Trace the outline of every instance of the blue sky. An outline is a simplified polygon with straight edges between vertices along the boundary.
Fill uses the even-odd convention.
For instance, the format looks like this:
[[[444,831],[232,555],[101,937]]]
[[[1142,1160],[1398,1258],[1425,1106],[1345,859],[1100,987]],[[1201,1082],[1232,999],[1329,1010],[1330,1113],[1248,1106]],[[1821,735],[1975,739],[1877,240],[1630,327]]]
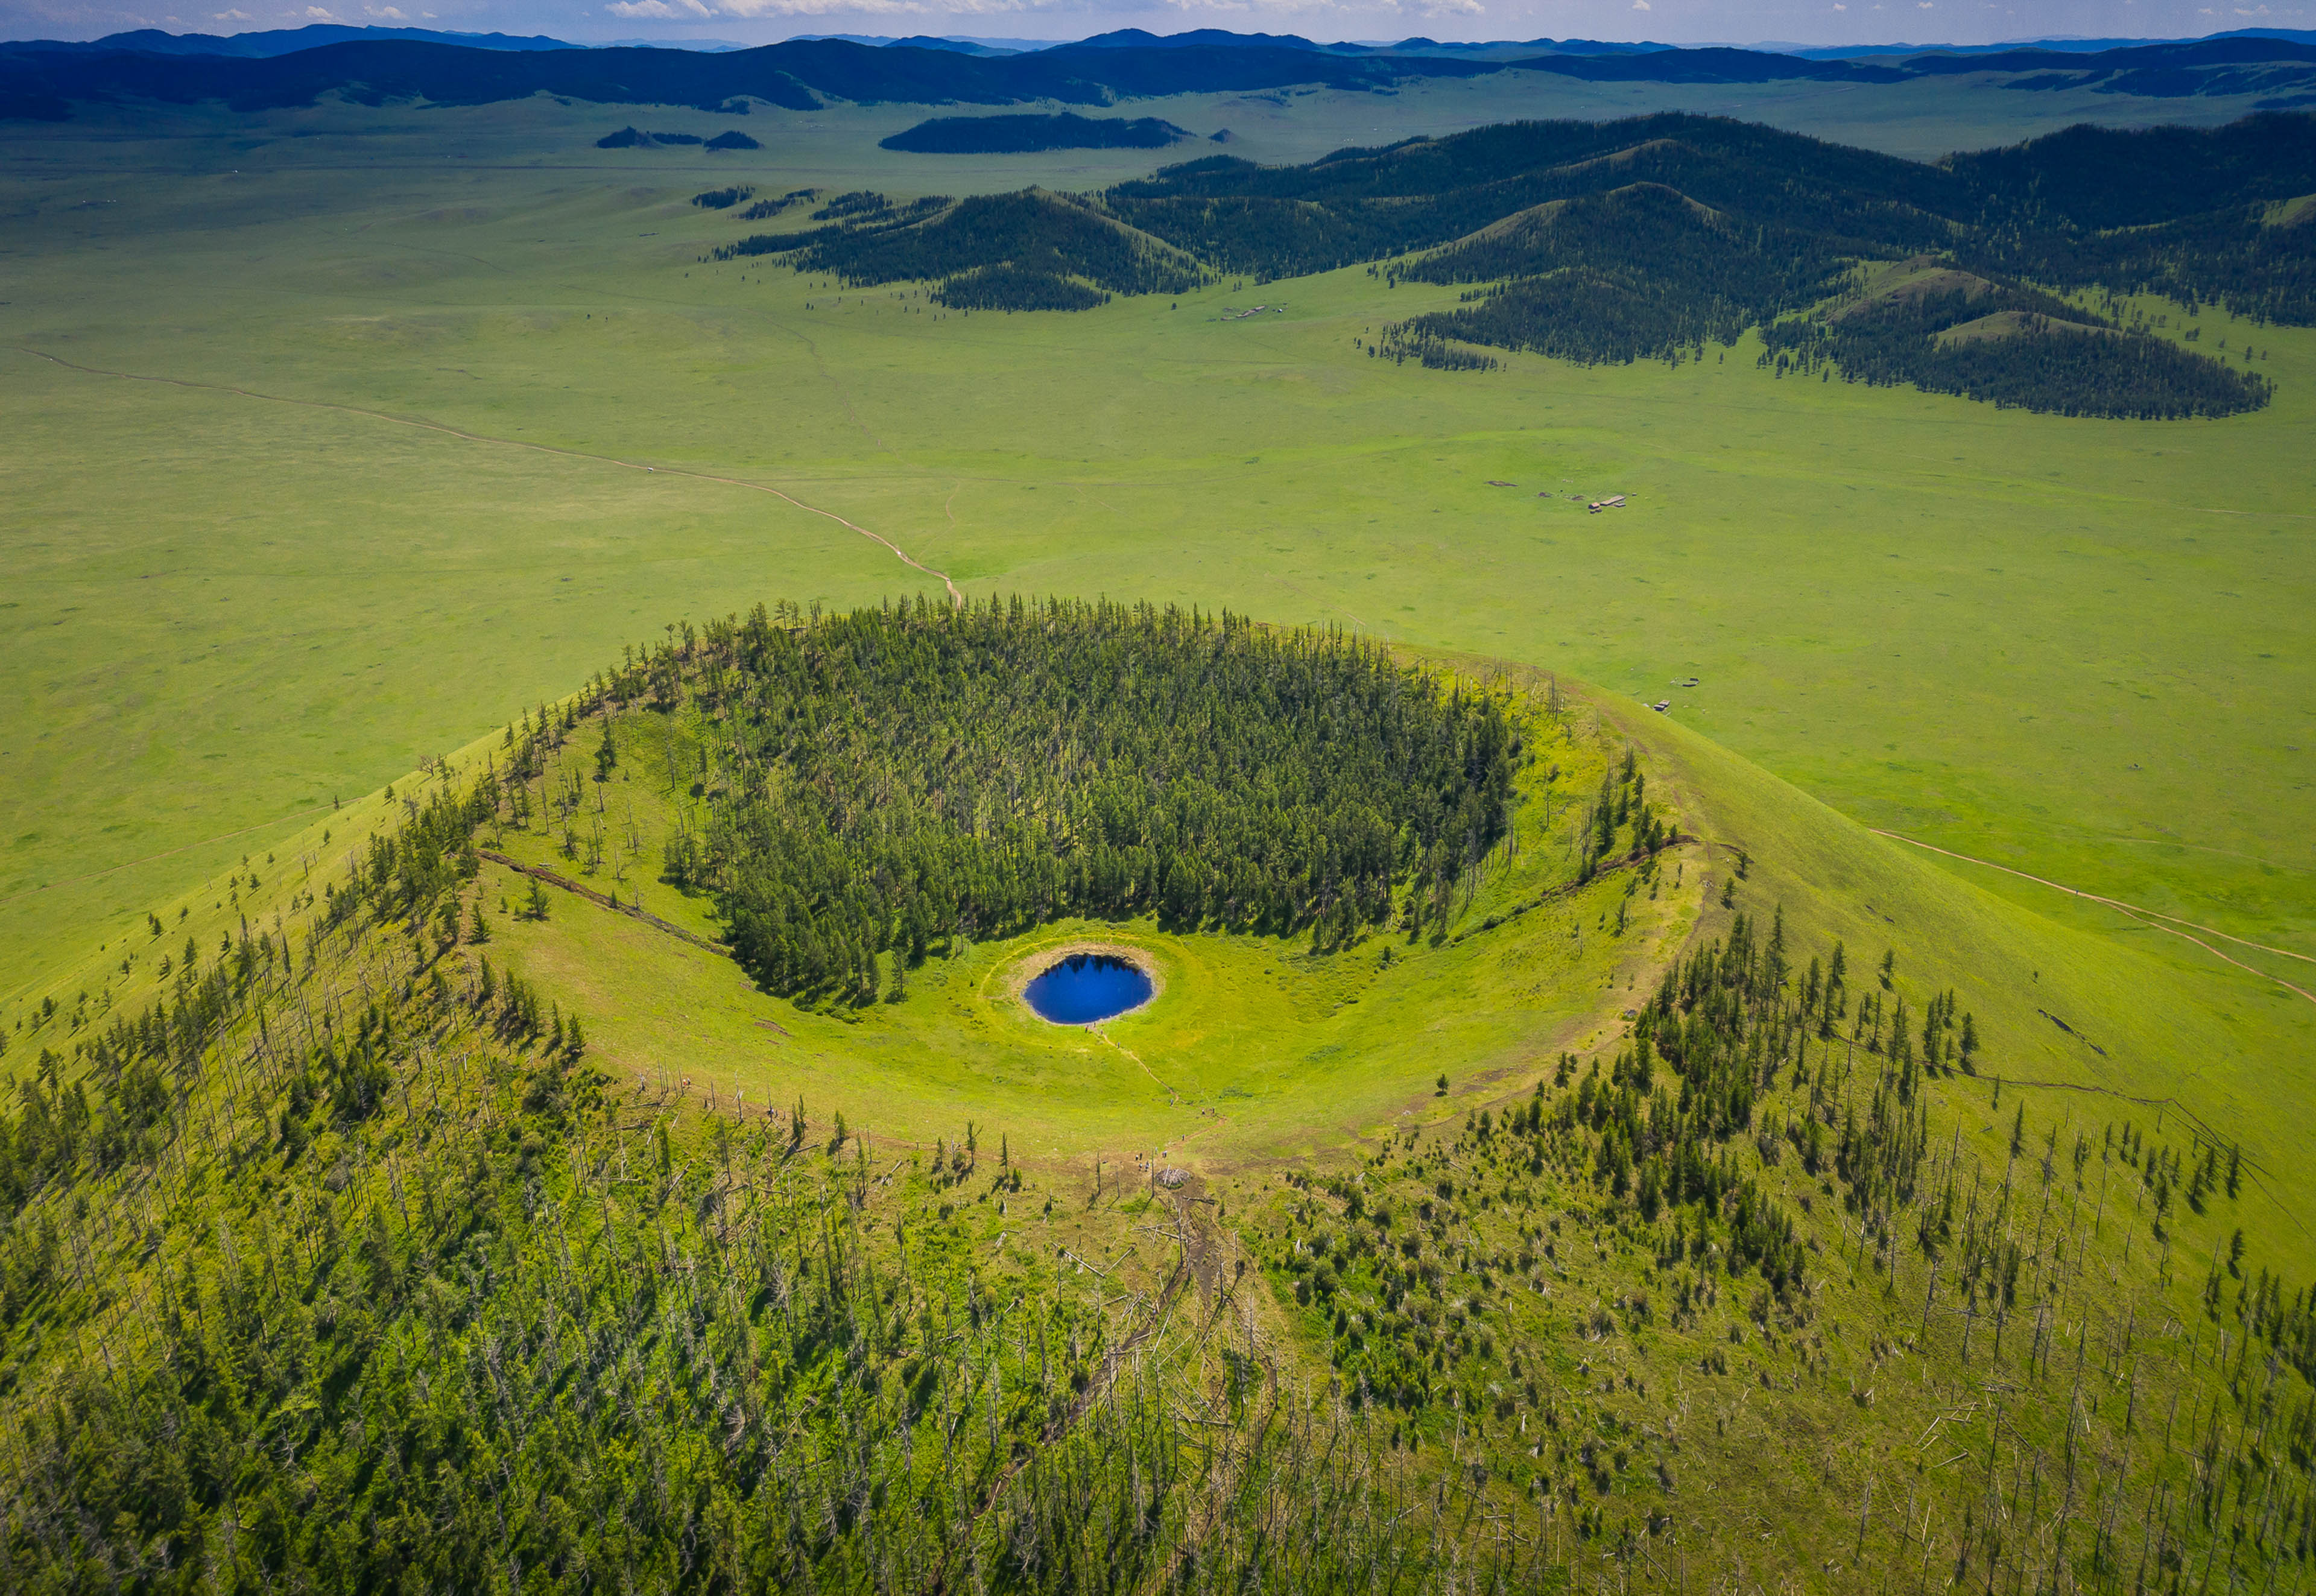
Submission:
[[[331,22],[548,34],[575,40],[700,37],[764,44],[800,32],[927,33],[1062,40],[1128,25],[1162,33],[1200,27],[1293,32],[1317,39],[1395,39],[1419,33],[1442,39],[1601,38],[1688,43],[1784,40],[1810,44],[1913,42],[1977,43],[2044,35],[2179,37],[2249,26],[2316,27],[2316,2],[2275,5],[2196,0],[177,0],[177,10],[139,5],[139,0],[0,0],[0,36],[85,39],[133,27],[224,33]]]

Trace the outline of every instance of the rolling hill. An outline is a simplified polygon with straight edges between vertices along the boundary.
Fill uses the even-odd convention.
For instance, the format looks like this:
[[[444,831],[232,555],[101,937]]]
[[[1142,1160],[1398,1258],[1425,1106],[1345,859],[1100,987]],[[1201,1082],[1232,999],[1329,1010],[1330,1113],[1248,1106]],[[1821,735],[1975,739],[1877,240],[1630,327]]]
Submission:
[[[2160,971],[1957,884],[1679,730],[1537,673],[1167,611],[913,602],[845,617],[779,610],[689,627],[490,740],[333,816],[216,913],[155,919],[95,1012],[51,1012],[25,1042],[40,1058],[0,1133],[5,1354],[7,1558],[19,1587],[179,1583],[178,1569],[343,1583],[475,1580],[512,1561],[551,1581],[934,1588],[961,1574],[1008,1590],[1529,1583],[1601,1560],[1643,1586],[1738,1569],[1833,1590],[1920,1575],[2127,1588],[2137,1568],[2292,1583],[2308,1568],[2316,1334],[2282,1147],[2212,1092],[2169,1095],[2172,1012]],[[726,825],[728,803],[819,788],[831,682],[922,735],[931,772],[965,754],[1000,777],[1021,751],[960,711],[1016,682],[988,644],[1048,660],[1065,691],[1079,647],[1169,659],[1082,724],[1186,703],[1245,669],[1278,686],[1240,710],[1246,729],[1302,737],[1316,704],[1363,700],[1323,734],[1347,749],[1393,737],[1389,693],[1511,733],[1465,769],[1512,756],[1501,824],[1425,844],[1454,803],[1412,820],[1376,911],[1276,926],[1162,883],[1195,857],[1160,843],[1150,889],[1040,871],[1053,844],[991,834],[984,865],[1030,889],[998,917],[905,869],[860,875],[935,907],[870,917],[901,935],[851,942],[872,973],[760,990],[719,944],[756,937],[755,825]],[[1163,976],[1150,1006],[1091,1031],[1047,1025],[1020,1005],[1019,974],[1082,946],[1121,949]],[[1090,763],[1080,798],[1112,826],[1156,818],[1207,780],[1156,757],[1123,787]],[[698,834],[704,802],[729,838],[712,897],[657,869]],[[1385,801],[1394,755],[1347,780]],[[833,877],[799,900],[807,920],[842,897]]]
[[[1096,204],[1036,195],[977,199],[935,215],[873,210],[808,233],[760,233],[717,249],[715,259],[769,256],[860,286],[939,279],[946,303],[1085,309],[1109,293],[1180,293],[1206,271],[1271,281],[1366,263],[1396,281],[1474,285],[1469,306],[1392,323],[1369,352],[1452,370],[1486,366],[1459,345],[1523,350],[1583,362],[1697,359],[1760,326],[1776,370],[1943,392],[2061,415],[2160,417],[2231,415],[2267,403],[2270,385],[2249,364],[2185,348],[2116,317],[2118,293],[2165,292],[2189,308],[2209,299],[2244,317],[2304,325],[2316,315],[2316,236],[2285,201],[2316,190],[2316,119],[2269,114],[2206,132],[2072,130],[2021,147],[1926,165],[1720,119],[1669,115],[1601,123],[1518,123],[1374,149],[1343,149],[1307,165],[1279,168],[1216,155],[1110,188]],[[1930,303],[1917,294],[1858,300],[1858,280],[1876,264],[1936,258],[1973,287]],[[952,297],[964,274],[1005,266],[1003,299]],[[2033,318],[1986,325],[1958,346],[1946,333],[1999,311]]]

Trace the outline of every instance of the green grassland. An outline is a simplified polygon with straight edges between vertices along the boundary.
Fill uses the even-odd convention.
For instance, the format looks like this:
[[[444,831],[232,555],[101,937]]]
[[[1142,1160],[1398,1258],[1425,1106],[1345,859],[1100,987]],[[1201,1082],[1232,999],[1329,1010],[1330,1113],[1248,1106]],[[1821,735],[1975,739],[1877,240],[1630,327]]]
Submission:
[[[1361,1456],[1429,1492],[1448,1472],[1474,1482],[1458,1504],[1515,1515],[1562,1556],[1662,1519],[1724,1550],[1729,1524],[1757,1517],[1747,1576],[1828,1591],[1950,1566],[1964,1511],[2027,1524],[2064,1455],[2136,1507],[2218,1477],[2146,1416],[2220,1414],[2232,1377],[2238,1441],[2302,1410],[2285,1372],[2260,1417],[2258,1375],[2224,1367],[2216,1333],[2262,1269],[2303,1283],[2316,1030],[2295,955],[2316,953],[2307,763],[2316,682],[2299,646],[2311,584],[2306,433],[2316,336],[2196,317],[2201,349],[2259,350],[2276,403],[2226,421],[2073,421],[1834,382],[1777,380],[1752,345],[1676,367],[1576,368],[1523,356],[1483,375],[1370,359],[1384,321],[1451,304],[1455,292],[1350,272],[1067,316],[953,315],[908,291],[855,292],[699,257],[742,229],[686,202],[696,188],[873,184],[898,196],[1042,183],[1088,187],[1139,170],[1119,154],[897,159],[871,152],[924,108],[757,114],[768,148],[714,163],[666,151],[595,152],[616,122],[704,128],[698,112],[327,108],[254,120],[227,141],[208,112],[10,133],[0,346],[10,488],[0,624],[0,1021],[20,1079],[44,1048],[68,1051],[174,985],[192,960],[219,964],[246,931],[272,930],[305,959],[266,987],[303,1021],[390,1008],[411,1085],[368,1130],[327,1127],[303,1164],[266,1095],[216,1072],[187,1101],[209,1155],[108,1175],[94,1190],[110,1286],[57,1286],[0,1363],[0,1382],[150,1329],[136,1226],[148,1189],[184,1224],[155,1258],[216,1268],[203,1238],[284,1219],[283,1267],[309,1307],[345,1299],[329,1250],[286,1237],[400,1199],[401,1172],[505,1148],[602,1235],[664,1206],[676,1234],[706,1250],[712,1207],[699,1200],[732,1147],[773,1175],[799,1098],[817,1144],[838,1112],[900,1164],[859,1207],[878,1263],[936,1237],[931,1281],[969,1303],[977,1279],[1044,1302],[1093,1277],[1109,1312],[1163,1297],[1170,1244],[1149,1226],[1215,1222],[1201,1270],[1234,1252],[1269,1289],[1207,1297],[1254,1354],[1320,1385],[1438,1356],[1439,1400],[1364,1423]],[[542,920],[521,915],[528,883],[485,863],[466,897],[494,933],[436,959],[420,926],[322,930],[325,891],[410,805],[496,761],[521,714],[563,699],[625,645],[762,600],[1062,593],[1227,607],[1269,620],[1354,629],[1511,693],[1563,771],[1548,818],[1536,771],[1523,775],[1521,851],[1498,862],[1439,943],[1313,954],[1307,940],[1067,921],[944,951],[910,973],[907,997],[850,1011],[758,991],[729,959],[556,889]],[[1796,1225],[1807,1299],[1770,1298],[1743,1274],[1670,1255],[1664,1228],[1602,1196],[1565,1134],[1528,1144],[1479,1127],[1553,1086],[1563,1049],[1606,1073],[1660,973],[1742,915],[1782,922],[1795,966],[1844,944],[1857,994],[1884,950],[1915,1013],[1951,989],[1982,1039],[1976,1074],[1922,1091],[1932,1169],[2017,1183],[2034,1244],[2002,1368],[1975,1361],[1994,1298],[1963,1314],[1909,1239],[1919,1210],[1806,1176],[1769,1128],[1800,1122],[1802,1072],[1766,1086],[1737,1164]],[[601,860],[566,857],[558,832],[489,827],[485,842],[713,940],[711,913],[658,878],[659,843],[687,800],[681,722],[622,712],[622,763],[600,788]],[[1751,95],[1745,113],[1924,154],[2048,125],[2091,102],[1961,85]],[[1510,113],[1444,88],[1153,108],[1259,159]],[[575,1131],[521,1105],[536,1067],[468,1012],[485,955],[583,1020],[609,1118]],[[1572,817],[1560,807],[1630,745],[1693,841],[1562,896]],[[1152,961],[1164,990],[1098,1032],[1030,1017],[1011,994],[1036,956],[1073,941],[1127,942]],[[2109,1138],[2127,1124],[2158,1148],[2240,1148],[2241,1193],[2151,1220],[2153,1181]],[[1344,1195],[1385,1202],[1439,1259],[1430,1317],[1386,1306],[1383,1237]],[[966,1188],[931,1159],[974,1126],[1007,1141],[1029,1183]],[[1870,826],[2272,944],[2249,948],[1910,847]],[[679,1163],[615,1219],[601,1142],[643,1157],[655,1122]],[[451,1236],[399,1242],[411,1280],[469,1279]],[[1142,1177],[1162,1162],[1190,1172],[1213,1208],[1168,1204]],[[1598,114],[1625,93],[1557,85],[1530,112]],[[2048,1513],[2014,1534],[2022,1576],[2059,1556]],[[1317,1290],[1318,1231],[1366,1238]]]
[[[846,602],[922,580],[875,544],[762,492],[634,468],[648,463],[771,486],[887,537],[971,591],[1109,591],[1355,626],[1399,641],[1477,647],[1631,691],[1857,817],[1958,851],[2305,951],[2310,856],[2290,816],[2304,786],[2308,667],[2290,640],[2307,594],[2299,455],[2309,340],[2203,315],[2204,348],[2254,343],[2281,391],[2269,410],[2222,423],[2100,423],[2024,415],[1908,392],[1771,380],[1741,348],[1700,365],[1580,370],[1525,358],[1490,376],[1424,373],[1362,357],[1360,334],[1448,295],[1348,273],[1061,317],[935,316],[901,293],[838,295],[791,275],[697,263],[735,225],[683,203],[702,166],[609,165],[572,138],[573,111],[521,107],[563,140],[573,167],[424,170],[391,153],[316,183],[325,138],[272,140],[272,165],[198,138],[96,140],[76,124],[22,138],[71,176],[15,170],[21,245],[7,260],[12,560],[10,655],[35,687],[0,713],[15,828],[7,865],[9,967],[33,995],[67,920],[106,935],[330,796],[366,789],[567,682],[619,640],[776,592]],[[515,110],[333,113],[456,152],[492,147]],[[853,181],[850,170],[800,164],[777,141],[724,173],[775,185]],[[1991,874],[1988,883],[2047,912],[2142,941],[2172,939]],[[350,409],[89,376],[22,352],[32,348],[87,365]],[[1631,506],[1595,518],[1563,496],[1613,489]],[[977,182],[1065,181],[1062,168],[1014,165]],[[927,156],[878,181],[934,186]]]

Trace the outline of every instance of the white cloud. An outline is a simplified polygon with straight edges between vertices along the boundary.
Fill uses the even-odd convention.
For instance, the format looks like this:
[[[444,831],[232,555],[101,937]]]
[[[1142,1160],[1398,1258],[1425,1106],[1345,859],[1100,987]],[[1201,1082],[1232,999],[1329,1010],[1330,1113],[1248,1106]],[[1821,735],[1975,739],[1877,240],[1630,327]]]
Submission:
[[[303,14],[311,21],[322,22],[336,22],[339,19],[323,6],[308,5],[305,10]]]
[[[1652,9],[1649,0],[1633,0],[1633,11],[1646,12]]]
[[[254,20],[251,14],[237,9],[231,9],[213,14],[214,19],[220,22],[247,22]]]
[[[1044,9],[1041,0],[718,0],[712,9],[697,4],[697,0],[683,0],[685,5],[699,15],[752,19],[762,17],[818,17],[841,14],[900,18],[994,16],[1012,14]],[[605,8],[621,15],[670,16],[677,13],[666,6],[666,0],[614,0]],[[1226,0],[1165,0],[1178,9],[1218,12],[1252,11],[1252,4]],[[1456,4],[1456,0],[1434,0],[1435,4]]]
[[[1394,13],[1411,13],[1428,19],[1485,16],[1487,7],[1478,0],[1371,0],[1376,9]],[[1184,13],[1199,12],[1252,13],[1258,6],[1244,0],[1164,0],[1172,8]],[[1327,14],[1339,10],[1337,0],[1266,0],[1260,9],[1300,14]],[[1050,8],[1039,0],[1008,8],[1038,12]]]
[[[365,6],[367,14],[372,17],[398,22],[408,21],[406,14],[396,6],[390,4],[380,7]]]

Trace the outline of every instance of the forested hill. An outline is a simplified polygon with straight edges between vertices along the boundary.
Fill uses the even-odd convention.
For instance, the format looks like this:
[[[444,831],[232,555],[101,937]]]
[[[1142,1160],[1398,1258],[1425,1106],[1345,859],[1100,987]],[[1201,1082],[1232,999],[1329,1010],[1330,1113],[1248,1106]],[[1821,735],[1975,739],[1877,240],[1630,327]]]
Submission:
[[[1832,249],[1932,248],[1947,236],[1947,218],[1967,207],[1962,186],[1944,169],[1727,119],[1675,113],[1606,122],[1534,121],[1499,124],[1440,139],[1417,138],[1378,149],[1343,149],[1303,166],[1269,167],[1220,154],[1112,188],[1105,199],[1117,214],[1209,260],[1221,269],[1271,280],[1443,245],[1536,206],[1655,183],[1722,213],[1821,237]]]
[[[1056,114],[984,115],[932,118],[880,141],[880,147],[899,151],[951,154],[1015,153],[1071,148],[1162,148],[1192,136],[1185,129],[1160,118],[1089,118],[1065,112]]]
[[[1198,261],[1117,220],[1088,201],[1033,189],[1010,194],[972,197],[957,203],[935,195],[896,208],[882,195],[866,191],[842,196],[811,214],[823,226],[799,233],[753,234],[716,251],[716,259],[776,255],[800,271],[826,272],[855,286],[937,280],[932,299],[951,308],[1013,310],[1078,310],[1104,303],[1111,293],[1181,293],[1206,279]]]
[[[2080,128],[2021,146],[1923,164],[1723,118],[1668,114],[1609,122],[1516,122],[1272,168],[1220,154],[1171,167],[1088,200],[1037,193],[826,212],[818,229],[753,235],[721,248],[718,256],[770,256],[860,286],[927,280],[948,304],[1022,309],[1085,309],[1112,293],[1177,293],[1210,271],[1271,281],[1367,263],[1390,280],[1474,285],[1463,307],[1396,323],[1373,352],[1456,369],[1492,363],[1458,344],[1526,350],[1583,362],[1681,360],[1799,315],[1816,333],[1780,332],[1781,369],[1872,382],[1902,381],[2002,404],[2072,415],[2148,417],[2231,414],[2266,404],[2269,388],[2249,350],[2207,354],[2118,321],[2116,295],[2151,290],[2267,322],[2316,322],[2316,229],[2289,200],[2316,192],[2316,118],[2267,112],[2218,129],[2119,132]],[[1873,268],[1911,261],[1920,269],[1962,272],[1974,287],[1933,310],[1911,302],[1857,314]]]
[[[1469,365],[1456,342],[1529,350],[1578,361],[1680,360],[1798,312],[1822,317],[1857,292],[1861,264],[1918,258],[1968,272],[1994,300],[1956,299],[1937,317],[1883,310],[1807,342],[1808,369],[1853,380],[1899,381],[2059,414],[2152,417],[2228,414],[2264,405],[2269,389],[2242,349],[2230,360],[2187,350],[2050,291],[2163,292],[2190,310],[2207,300],[2263,323],[2316,321],[2316,233],[2278,202],[2316,190],[2316,120],[2267,113],[2219,129],[2124,132],[2080,128],[2019,147],[1922,165],[1716,119],[1670,115],[1608,125],[1520,124],[1271,170],[1217,156],[1113,190],[1111,208],[1143,229],[1232,270],[1268,278],[1385,259],[1394,278],[1483,285],[1474,305],[1401,323],[1381,349],[1434,365]],[[2030,314],[2032,325],[1983,319],[2000,310]],[[1945,335],[1974,323],[1962,350]]]
[[[1886,255],[1952,246],[1960,258],[2045,262],[2066,288],[2101,281],[2068,255],[2116,228],[2167,227],[2180,234],[2217,219],[2262,226],[2271,203],[2316,191],[2316,117],[2266,112],[2216,129],[2114,130],[2080,127],[2018,146],[1922,164],[1727,119],[1676,113],[1608,122],[1522,122],[1373,149],[1345,149],[1303,166],[1265,167],[1227,156],[1208,156],[1110,190],[1107,201],[1118,214],[1234,272],[1277,278],[1444,245],[1537,205],[1657,183],[1733,221],[1773,229],[1835,254]],[[2182,261],[2177,285],[2205,300],[2224,298],[2227,273],[2215,260]],[[2268,314],[2300,325],[2316,317],[2316,299],[2304,289]]]

